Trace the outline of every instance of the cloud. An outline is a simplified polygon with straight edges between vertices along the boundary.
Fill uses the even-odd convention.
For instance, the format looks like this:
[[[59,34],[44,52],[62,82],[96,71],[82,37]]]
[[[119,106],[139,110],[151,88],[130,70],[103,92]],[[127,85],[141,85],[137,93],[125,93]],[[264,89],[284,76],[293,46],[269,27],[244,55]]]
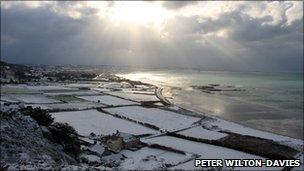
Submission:
[[[197,4],[197,1],[165,1],[161,4],[166,8],[172,10],[176,10],[184,7],[188,5]]]
[[[234,70],[269,70],[302,71],[303,67],[303,9],[300,3],[296,2],[240,2],[198,2],[187,4],[170,2],[177,6],[168,10],[169,15],[160,27],[152,27],[146,24],[130,23],[123,21],[118,25],[113,24],[109,16],[115,7],[116,3],[95,2],[73,2],[29,3],[6,2],[1,7],[1,56],[7,61],[17,63],[52,64],[98,64],[148,66],[164,67],[168,66],[189,67]],[[153,2],[153,5],[160,3],[165,6],[164,2]]]

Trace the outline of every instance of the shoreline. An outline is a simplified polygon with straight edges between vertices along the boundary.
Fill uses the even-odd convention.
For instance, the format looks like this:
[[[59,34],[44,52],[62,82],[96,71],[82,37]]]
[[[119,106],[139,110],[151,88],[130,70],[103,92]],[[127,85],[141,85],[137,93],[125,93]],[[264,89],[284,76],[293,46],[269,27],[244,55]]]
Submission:
[[[249,106],[251,108],[246,108],[247,111],[243,112],[237,109],[233,109],[237,111],[233,111],[227,112],[216,113],[215,111],[209,110],[207,106],[210,102],[204,105],[200,104],[199,105],[195,104],[189,104],[190,99],[184,98],[182,102],[180,97],[170,99],[169,101],[175,105],[179,105],[184,108],[190,109],[200,113],[205,114],[209,116],[213,116],[224,120],[242,125],[250,128],[281,135],[296,139],[303,139],[303,128],[301,133],[297,133],[293,134],[294,136],[290,135],[288,132],[293,132],[288,129],[282,132],[282,130],[271,127],[264,127],[264,129],[259,125],[255,125],[254,121],[258,122],[259,120],[264,121],[283,122],[289,121],[293,121],[301,125],[302,118],[296,119],[296,117],[300,114],[295,112],[278,109],[271,106],[267,106],[265,105],[252,102],[243,101],[238,99],[232,99],[232,98],[220,95],[216,95],[215,97],[209,97],[213,95],[205,94],[202,92],[196,92],[201,93],[200,95],[204,96],[204,99],[208,99],[209,101],[213,99],[219,99],[225,101],[229,103],[233,102],[237,102],[241,103],[236,106],[245,106],[245,107]],[[172,95],[172,88],[175,89],[175,87],[167,86],[165,84],[164,88]],[[182,90],[176,90],[180,92],[178,96],[182,96],[181,93],[190,93],[185,90],[181,91]],[[188,100],[188,104],[183,105],[179,104]],[[272,115],[276,117],[276,119],[269,119]],[[256,116],[256,120],[254,120],[252,115]],[[290,114],[292,115],[287,115],[286,112]],[[295,127],[294,124],[289,124]],[[284,126],[279,128],[285,128]],[[292,117],[295,116],[295,118]]]
[[[192,108],[181,106],[177,105],[179,104],[173,104],[175,103],[171,101],[166,98],[162,93],[162,92],[164,89],[164,87],[159,87],[155,85],[158,89],[162,89],[161,90],[159,94],[161,102],[163,99],[165,102],[166,103],[170,102],[171,105],[176,106],[180,108],[185,109],[191,111],[195,113],[202,114],[200,115],[205,116],[222,120],[233,123],[233,124],[237,124],[252,129],[259,131],[266,132],[264,133],[269,133],[273,134],[290,138],[296,140],[302,140],[299,138],[297,138],[286,135],[281,134],[274,132],[267,131],[265,130],[252,127],[249,126],[238,122],[226,119],[216,115],[217,114],[212,114],[212,111],[202,111]]]

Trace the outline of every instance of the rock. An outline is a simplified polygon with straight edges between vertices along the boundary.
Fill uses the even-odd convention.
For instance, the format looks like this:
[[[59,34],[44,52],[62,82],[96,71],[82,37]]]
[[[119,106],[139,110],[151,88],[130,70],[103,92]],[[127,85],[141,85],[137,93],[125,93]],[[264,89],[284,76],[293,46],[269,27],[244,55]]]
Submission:
[[[49,141],[49,140],[44,137],[49,134],[48,129],[44,127],[40,127],[35,120],[28,116],[26,116],[17,111],[15,111],[8,114],[2,115],[1,119],[1,123],[0,132],[1,130],[0,138],[1,144],[0,148],[1,152],[1,161],[7,163],[5,164],[10,165],[9,169],[13,170],[26,169],[24,170],[53,169],[58,169],[64,165],[73,164],[77,164],[77,162],[62,151],[59,146]]]

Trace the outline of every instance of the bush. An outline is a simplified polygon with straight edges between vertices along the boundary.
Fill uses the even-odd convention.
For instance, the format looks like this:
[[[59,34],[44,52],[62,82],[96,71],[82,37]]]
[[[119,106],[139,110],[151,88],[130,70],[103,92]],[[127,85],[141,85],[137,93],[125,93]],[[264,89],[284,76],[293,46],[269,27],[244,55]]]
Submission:
[[[47,112],[47,111],[40,108],[41,107],[36,108],[32,108],[31,106],[24,108],[20,110],[22,114],[29,115],[31,117],[36,120],[39,125],[48,126],[52,123],[53,123],[54,119],[51,115],[51,114]]]
[[[74,128],[69,125],[66,123],[54,123],[48,127],[52,135],[53,139],[54,142],[62,145],[64,149],[64,151],[76,159],[77,159],[81,151],[80,148],[80,142],[77,136],[77,133]]]

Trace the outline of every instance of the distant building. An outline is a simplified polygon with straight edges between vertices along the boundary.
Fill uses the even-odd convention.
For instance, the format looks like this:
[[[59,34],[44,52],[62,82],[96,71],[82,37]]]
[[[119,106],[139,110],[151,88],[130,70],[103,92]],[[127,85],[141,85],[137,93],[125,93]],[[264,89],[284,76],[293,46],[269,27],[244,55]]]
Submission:
[[[120,132],[116,133],[118,134],[118,136],[122,137],[123,143],[124,148],[131,148],[136,146],[140,143],[140,139],[131,134]]]
[[[109,135],[105,137],[104,137],[103,141],[108,150],[109,150],[116,153],[120,152],[122,149],[127,148],[132,148],[138,146],[140,143],[140,139],[135,136],[131,134],[121,132],[117,131],[115,134]]]

